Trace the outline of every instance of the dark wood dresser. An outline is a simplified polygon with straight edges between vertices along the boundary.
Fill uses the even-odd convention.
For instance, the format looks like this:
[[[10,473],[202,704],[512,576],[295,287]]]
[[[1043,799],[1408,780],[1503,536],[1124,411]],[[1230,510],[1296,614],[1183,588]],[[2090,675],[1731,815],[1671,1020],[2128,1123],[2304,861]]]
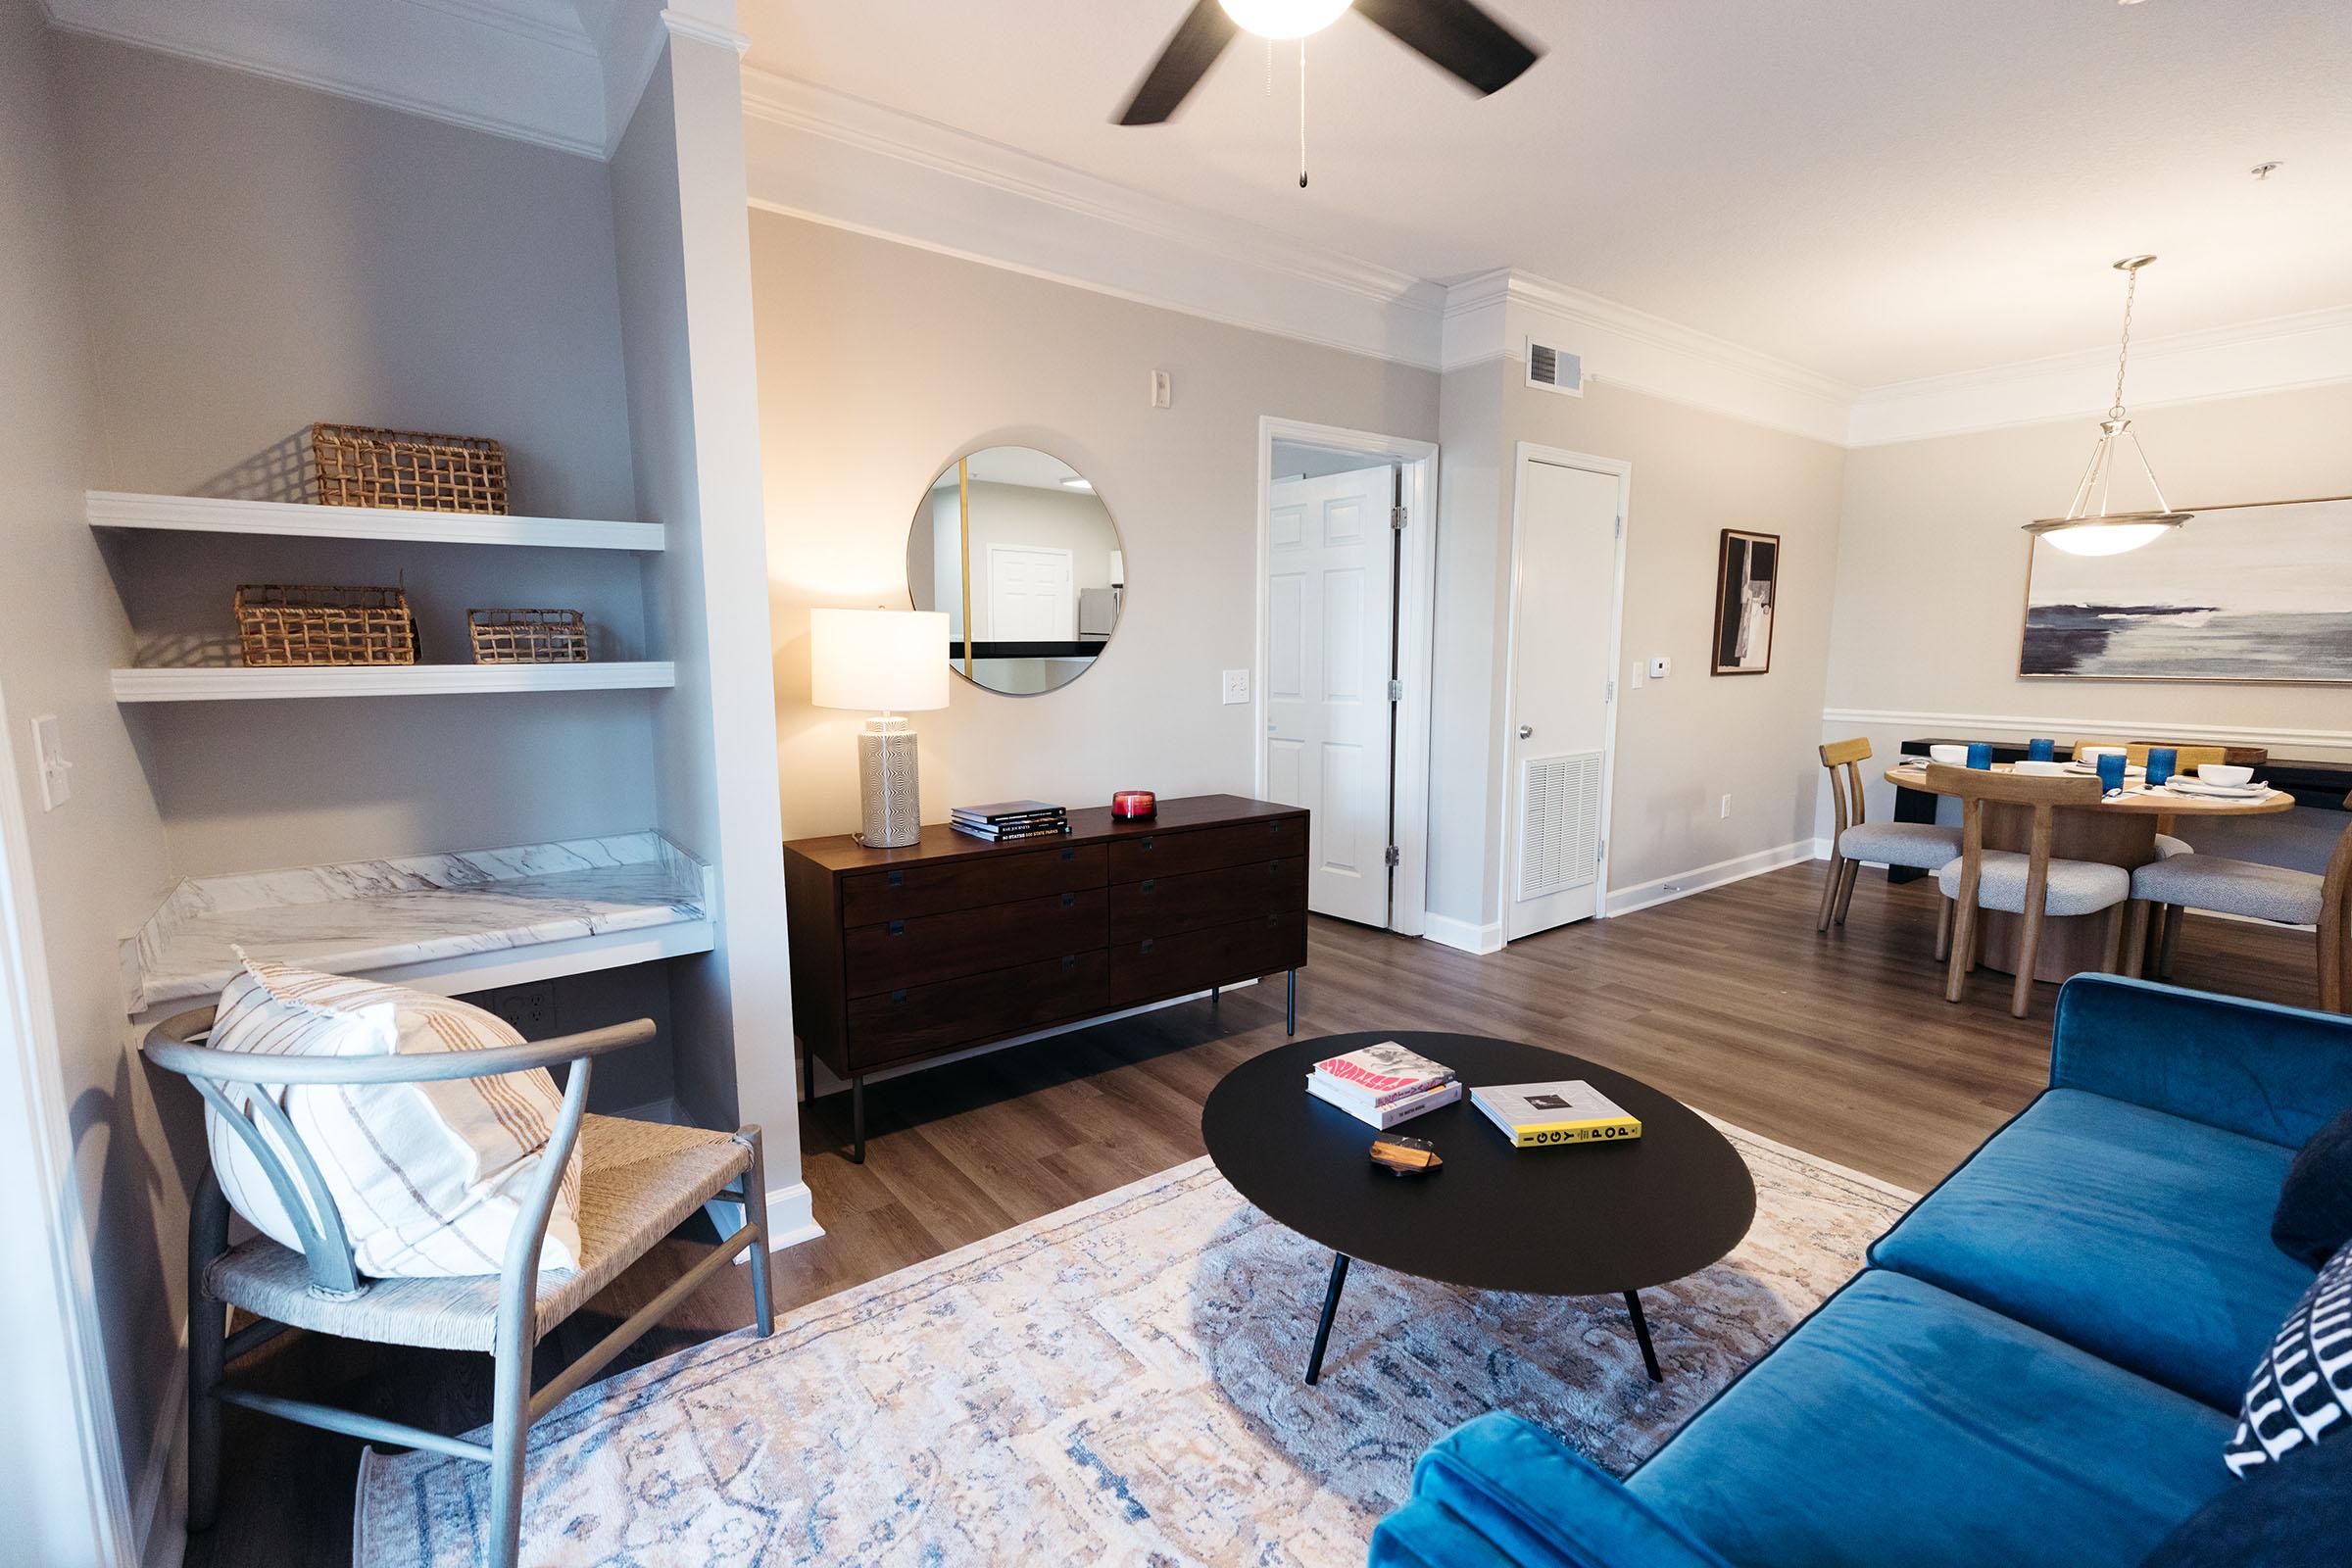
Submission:
[[[1071,809],[1068,834],[997,845],[933,824],[912,847],[870,850],[845,834],[784,845],[795,1027],[803,1043],[805,1074],[817,1057],[852,1086],[856,1159],[863,1157],[863,1079],[871,1072],[1121,1009],[1289,970],[1291,1027],[1296,1025],[1296,970],[1306,962],[1307,813],[1299,808],[1227,795],[1161,801],[1155,818],[1134,823],[1113,818],[1106,808]]]

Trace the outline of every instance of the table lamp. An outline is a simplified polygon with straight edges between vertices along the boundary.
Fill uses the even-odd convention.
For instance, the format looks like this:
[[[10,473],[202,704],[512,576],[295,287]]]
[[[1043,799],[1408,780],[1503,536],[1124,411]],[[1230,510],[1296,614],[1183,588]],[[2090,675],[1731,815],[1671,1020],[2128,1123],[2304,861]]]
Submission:
[[[872,714],[858,736],[862,809],[861,843],[872,848],[905,847],[919,840],[919,790],[916,739],[905,712],[947,708],[949,701],[949,615],[940,612],[818,609],[811,611],[811,702],[818,707],[862,710]]]

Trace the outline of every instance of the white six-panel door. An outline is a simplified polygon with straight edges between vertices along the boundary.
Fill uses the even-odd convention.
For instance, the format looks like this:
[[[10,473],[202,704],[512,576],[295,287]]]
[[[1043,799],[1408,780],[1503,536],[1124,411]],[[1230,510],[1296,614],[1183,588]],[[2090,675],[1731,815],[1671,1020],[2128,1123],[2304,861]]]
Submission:
[[[1607,757],[1621,476],[1530,458],[1520,463],[1509,708],[1505,740],[1504,935],[1514,939],[1596,913]]]
[[[1383,927],[1389,923],[1388,849],[1392,778],[1392,726],[1388,685],[1392,666],[1394,542],[1389,518],[1395,491],[1394,470],[1386,466],[1340,474],[1277,481],[1271,489],[1265,702],[1267,789],[1270,799],[1310,809],[1309,906],[1319,912]]]
[[[1071,641],[1077,637],[1077,599],[1074,591],[1074,554],[1067,549],[990,543],[987,556],[989,623],[982,631],[980,640],[999,642]]]

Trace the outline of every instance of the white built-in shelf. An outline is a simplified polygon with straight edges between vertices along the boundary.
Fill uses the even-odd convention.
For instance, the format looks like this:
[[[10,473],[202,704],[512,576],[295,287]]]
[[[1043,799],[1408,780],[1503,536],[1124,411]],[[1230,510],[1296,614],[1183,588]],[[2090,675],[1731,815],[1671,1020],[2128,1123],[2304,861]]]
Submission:
[[[659,523],[442,513],[278,502],[89,491],[85,503],[87,521],[92,528],[296,537],[660,552],[665,549],[665,529]]]
[[[307,668],[201,667],[118,668],[112,672],[113,695],[120,704],[314,698],[380,697],[662,688],[675,685],[675,665],[668,662],[610,662],[566,664],[510,665],[433,664]]]

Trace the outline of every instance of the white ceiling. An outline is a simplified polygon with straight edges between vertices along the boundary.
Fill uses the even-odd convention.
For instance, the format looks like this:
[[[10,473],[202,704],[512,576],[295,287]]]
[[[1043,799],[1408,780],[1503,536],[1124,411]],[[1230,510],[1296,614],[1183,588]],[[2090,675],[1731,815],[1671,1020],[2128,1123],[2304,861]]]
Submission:
[[[1856,385],[1875,386],[2094,347],[2113,338],[2122,290],[2107,262],[2141,249],[2164,257],[2144,277],[2137,331],[2159,337],[2352,304],[2352,4],[2336,0],[1812,0],[1776,5],[1747,0],[1491,0],[1492,10],[1551,51],[1518,84],[1481,102],[1354,16],[1308,43],[1310,188],[1297,187],[1297,57],[1279,52],[1269,95],[1263,44],[1238,42],[1171,125],[1124,130],[1108,122],[1190,0],[1002,0],[950,6],[931,0],[741,0],[752,65],[1011,147],[1121,186],[1424,278],[1447,281],[1503,266],[1552,279]],[[2261,185],[2246,171],[2273,158],[2285,168]]]

